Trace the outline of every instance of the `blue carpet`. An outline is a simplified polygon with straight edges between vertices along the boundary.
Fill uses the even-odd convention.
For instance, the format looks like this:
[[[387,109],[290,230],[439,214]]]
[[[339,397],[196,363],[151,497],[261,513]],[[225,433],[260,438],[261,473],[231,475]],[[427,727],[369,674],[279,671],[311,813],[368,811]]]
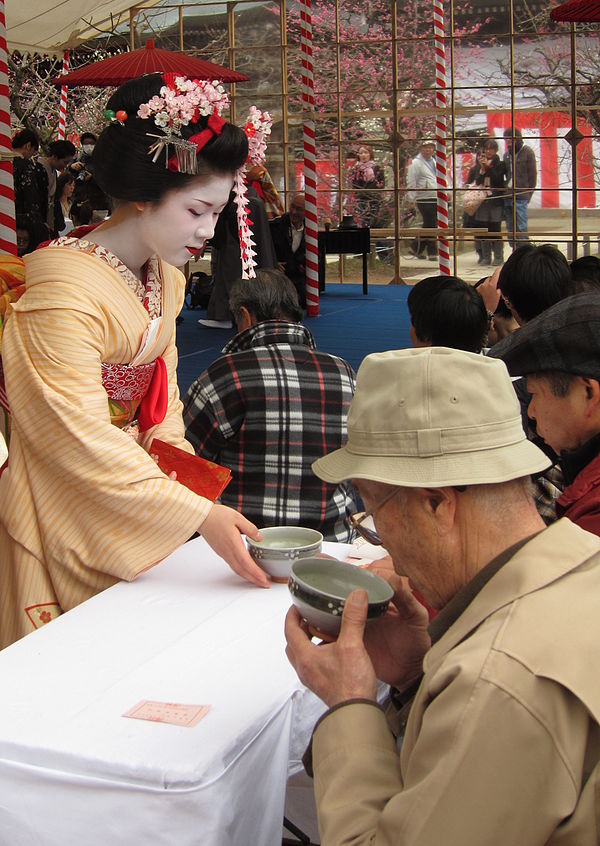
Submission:
[[[356,370],[366,355],[373,352],[410,347],[409,333],[410,323],[406,300],[411,287],[402,285],[371,285],[367,296],[362,295],[362,285],[346,284],[330,284],[320,297],[319,317],[305,318],[304,322],[314,336],[318,349],[342,357]],[[179,354],[178,381],[182,396],[194,380],[220,353],[223,347],[235,333],[234,329],[228,330],[208,328],[198,324],[198,319],[206,316],[203,310],[189,310],[184,307],[182,314],[184,321],[177,328],[177,342]]]

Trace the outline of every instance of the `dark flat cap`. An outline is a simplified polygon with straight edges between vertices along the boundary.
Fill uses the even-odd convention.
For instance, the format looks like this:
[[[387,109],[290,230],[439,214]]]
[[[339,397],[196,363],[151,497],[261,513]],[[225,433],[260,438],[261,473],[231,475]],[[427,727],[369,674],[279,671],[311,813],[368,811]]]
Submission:
[[[600,292],[587,292],[569,297],[554,305],[498,343],[490,350],[489,355],[503,360],[512,376],[523,376],[549,370],[584,376],[600,380]]]

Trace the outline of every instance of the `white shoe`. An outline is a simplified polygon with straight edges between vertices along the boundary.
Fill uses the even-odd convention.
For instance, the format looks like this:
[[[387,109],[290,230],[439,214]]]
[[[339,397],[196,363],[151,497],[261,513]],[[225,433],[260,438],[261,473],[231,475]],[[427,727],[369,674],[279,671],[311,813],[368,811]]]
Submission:
[[[231,320],[225,320],[223,321],[207,319],[199,319],[198,323],[209,328],[231,329],[233,325]]]

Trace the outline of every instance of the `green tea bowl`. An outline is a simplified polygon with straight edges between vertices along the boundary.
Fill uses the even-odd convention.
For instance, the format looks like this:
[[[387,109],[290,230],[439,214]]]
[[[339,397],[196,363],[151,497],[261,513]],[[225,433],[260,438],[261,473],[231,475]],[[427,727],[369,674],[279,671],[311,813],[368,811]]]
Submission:
[[[341,626],[341,617],[347,597],[354,589],[364,589],[368,595],[368,611],[367,622],[381,617],[386,611],[393,594],[393,590],[389,583],[369,570],[338,560],[311,557],[295,561],[292,565],[288,585],[294,604],[303,618],[308,622],[311,632],[329,639],[337,637]]]
[[[279,526],[260,529],[263,541],[254,541],[246,536],[246,541],[249,553],[259,566],[270,576],[271,580],[276,582],[287,583],[290,573],[290,569],[293,562],[305,557],[314,556],[321,552],[323,537],[321,533],[313,529],[294,526]]]

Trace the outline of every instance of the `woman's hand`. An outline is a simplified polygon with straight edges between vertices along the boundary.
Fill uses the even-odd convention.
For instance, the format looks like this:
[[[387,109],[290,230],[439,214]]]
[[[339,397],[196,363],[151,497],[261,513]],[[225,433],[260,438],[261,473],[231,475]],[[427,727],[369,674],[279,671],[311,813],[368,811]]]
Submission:
[[[173,470],[166,474],[170,480],[175,481],[177,480],[177,474],[175,470]],[[158,466],[159,460],[159,455],[150,453],[150,456],[154,461]]]
[[[246,535],[253,540],[262,540],[262,536],[256,526],[245,518],[238,512],[224,505],[215,504],[210,511],[198,531],[204,537],[215,553],[224,559],[234,572],[257,586],[268,588],[270,583],[264,571],[260,569],[251,557],[242,538],[242,534]]]

